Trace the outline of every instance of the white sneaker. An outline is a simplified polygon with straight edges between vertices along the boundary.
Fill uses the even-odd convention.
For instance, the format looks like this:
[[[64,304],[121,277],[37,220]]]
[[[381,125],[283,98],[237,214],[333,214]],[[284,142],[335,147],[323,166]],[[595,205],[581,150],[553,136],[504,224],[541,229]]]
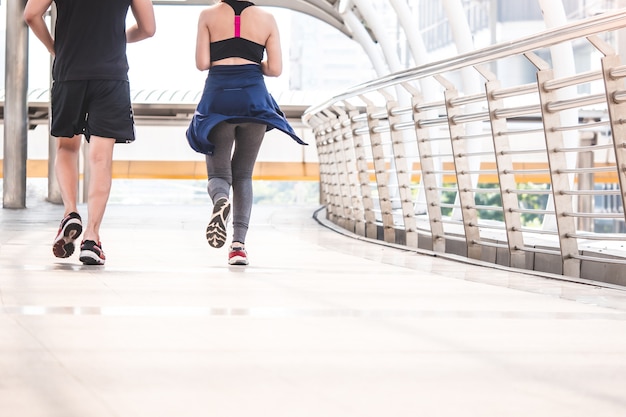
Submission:
[[[249,264],[246,250],[242,247],[231,247],[229,253],[229,265],[247,265]]]

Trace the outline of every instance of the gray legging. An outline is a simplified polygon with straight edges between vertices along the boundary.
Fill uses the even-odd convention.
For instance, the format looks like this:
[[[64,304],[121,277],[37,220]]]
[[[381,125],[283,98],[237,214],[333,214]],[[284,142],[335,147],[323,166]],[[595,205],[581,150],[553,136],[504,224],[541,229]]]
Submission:
[[[253,201],[252,176],[255,162],[267,127],[263,124],[249,123],[234,124],[223,122],[213,128],[209,136],[209,140],[215,147],[213,155],[207,155],[206,160],[208,179],[208,193],[213,203],[222,197],[229,197],[231,184],[233,189],[232,209],[233,215],[233,237],[232,241],[244,243],[248,229]]]

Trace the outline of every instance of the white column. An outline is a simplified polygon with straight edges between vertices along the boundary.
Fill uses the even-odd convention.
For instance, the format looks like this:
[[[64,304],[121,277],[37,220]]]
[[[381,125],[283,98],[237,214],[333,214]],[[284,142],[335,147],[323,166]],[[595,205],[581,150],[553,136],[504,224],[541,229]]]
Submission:
[[[6,20],[6,57],[4,127],[3,188],[3,208],[21,209],[26,207],[26,181],[28,110],[27,97],[28,83],[27,79],[28,71],[28,28],[23,18],[25,0],[11,0],[7,3]]]
[[[397,72],[404,69],[400,62],[400,60],[396,53],[396,46],[387,35],[385,25],[380,15],[378,15],[372,6],[371,0],[353,0],[354,4],[371,30],[373,32],[385,58],[391,72]]]
[[[389,69],[382,54],[367,32],[362,24],[352,11],[348,11],[342,15],[345,25],[349,28],[353,35],[355,40],[359,43],[369,58],[378,77],[381,77],[389,73]]]

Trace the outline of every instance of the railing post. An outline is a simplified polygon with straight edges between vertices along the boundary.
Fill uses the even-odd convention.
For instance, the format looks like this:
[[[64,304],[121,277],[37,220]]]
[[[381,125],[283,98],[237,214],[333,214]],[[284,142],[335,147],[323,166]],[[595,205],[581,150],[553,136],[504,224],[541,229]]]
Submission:
[[[435,77],[444,87],[445,104],[447,115],[449,131],[457,182],[457,187],[461,208],[462,217],[467,249],[467,256],[472,259],[481,259],[482,253],[482,247],[479,243],[480,239],[480,231],[478,227],[478,218],[477,211],[475,207],[475,195],[473,191],[473,184],[470,165],[465,142],[463,138],[465,131],[464,126],[455,123],[454,117],[462,114],[460,109],[452,105],[451,101],[459,96],[459,93],[452,83],[440,76]]]
[[[526,268],[526,258],[523,250],[524,242],[522,232],[521,217],[518,211],[519,207],[518,195],[511,191],[517,188],[515,176],[512,172],[513,168],[512,158],[509,153],[511,149],[506,119],[496,118],[496,112],[504,107],[503,99],[495,99],[492,93],[501,88],[501,84],[491,72],[485,69],[478,69],[487,80],[485,87],[491,127],[491,135],[493,143],[503,210],[503,216],[506,230],[507,242],[509,249],[509,266],[517,268]]]
[[[445,253],[446,247],[445,234],[443,226],[441,209],[440,205],[441,201],[435,166],[433,151],[430,140],[430,136],[429,127],[422,125],[422,121],[428,119],[428,112],[424,112],[420,110],[419,105],[424,102],[424,98],[416,89],[412,88],[409,84],[405,83],[405,88],[407,88],[411,94],[412,114],[415,127],[417,146],[420,160],[421,180],[424,190],[424,194],[426,201],[426,208],[430,226],[432,251],[440,253]]]
[[[562,274],[571,277],[580,277],[580,264],[578,244],[575,236],[576,230],[576,219],[566,214],[573,212],[573,206],[572,197],[569,192],[571,188],[566,154],[561,151],[564,147],[562,130],[558,129],[562,126],[561,113],[547,111],[548,104],[558,100],[557,90],[547,91],[544,87],[545,83],[554,79],[554,73],[542,59],[530,53],[526,55],[539,70],[537,74],[538,89],[541,106],[542,117],[547,156],[549,165],[555,214],[563,269]]]
[[[411,193],[410,184],[410,175],[407,163],[406,150],[404,144],[404,132],[393,127],[403,121],[400,116],[393,114],[393,110],[399,107],[399,103],[390,95],[383,92],[383,95],[386,97],[387,111],[389,115],[389,122],[392,145],[393,156],[395,163],[397,182],[405,234],[405,245],[411,247],[418,247],[418,239],[417,226],[415,216],[415,209]]]
[[[335,221],[334,214],[334,210],[332,192],[332,164],[331,151],[332,147],[330,143],[330,133],[328,128],[331,124],[324,112],[315,116],[319,123],[316,127],[315,131],[316,143],[320,167],[320,195],[321,203],[326,206],[326,217],[332,221]]]
[[[344,124],[347,120],[347,116],[344,110],[335,105],[332,109],[336,115],[335,122],[331,127],[332,131],[331,135],[332,141],[331,145],[334,156],[335,177],[337,182],[336,191],[339,194],[336,196],[337,212],[340,213],[338,225],[350,231],[354,231],[354,217],[351,202],[349,179],[348,175],[349,169],[345,149]]]
[[[344,103],[346,111],[343,112],[340,118],[341,140],[342,148],[346,169],[346,175],[345,179],[347,182],[346,187],[348,194],[346,201],[350,211],[350,230],[364,237],[365,223],[363,205],[361,194],[361,188],[359,185],[359,171],[358,160],[355,147],[353,143],[352,123],[352,118],[358,114],[358,111],[352,106],[348,102]]]
[[[589,40],[606,56],[601,59],[604,83],[607,99],[607,104],[610,122],[615,155],[617,175],[621,194],[622,204],[626,204],[626,124],[624,123],[626,119],[626,101],[617,99],[616,94],[625,90],[624,75],[614,74],[614,71],[619,67],[624,68],[620,56],[616,54],[606,44],[605,46],[598,38]],[[626,209],[622,212],[626,217]]]
[[[382,126],[381,120],[372,116],[376,113],[384,109],[377,106],[371,101],[365,97],[361,97],[367,104],[368,123],[371,149],[372,150],[373,162],[378,193],[378,198],[383,228],[383,241],[390,243],[396,243],[396,237],[394,223],[393,210],[391,198],[391,193],[389,189],[390,177],[388,172],[390,167],[388,166],[381,134],[377,129]]]
[[[367,132],[368,130],[366,121],[368,116],[367,113],[361,114],[356,110],[350,111],[350,128],[352,135],[352,141],[355,154],[358,181],[363,209],[363,214],[364,224],[360,228],[358,224],[355,232],[368,238],[377,239],[377,234],[376,218],[374,210],[374,203],[370,183],[371,181],[368,166],[368,161],[366,147],[362,132]]]

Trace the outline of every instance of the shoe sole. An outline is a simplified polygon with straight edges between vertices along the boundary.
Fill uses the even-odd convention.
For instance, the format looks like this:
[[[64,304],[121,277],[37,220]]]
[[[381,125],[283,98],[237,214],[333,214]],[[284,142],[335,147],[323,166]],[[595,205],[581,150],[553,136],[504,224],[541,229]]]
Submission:
[[[237,265],[244,266],[249,264],[248,260],[246,258],[240,257],[234,257],[230,259],[229,260],[229,265]]]
[[[104,265],[104,262],[98,255],[91,251],[81,251],[81,253],[79,259],[83,264],[88,265]]]
[[[215,248],[220,248],[225,244],[227,236],[226,226],[230,211],[230,202],[226,199],[220,199],[214,207],[212,216],[206,230],[206,238],[209,245]]]
[[[74,253],[75,249],[74,241],[79,237],[82,232],[82,225],[78,219],[70,219],[64,227],[61,234],[57,237],[53,243],[53,254],[58,258],[66,258],[70,256]]]

